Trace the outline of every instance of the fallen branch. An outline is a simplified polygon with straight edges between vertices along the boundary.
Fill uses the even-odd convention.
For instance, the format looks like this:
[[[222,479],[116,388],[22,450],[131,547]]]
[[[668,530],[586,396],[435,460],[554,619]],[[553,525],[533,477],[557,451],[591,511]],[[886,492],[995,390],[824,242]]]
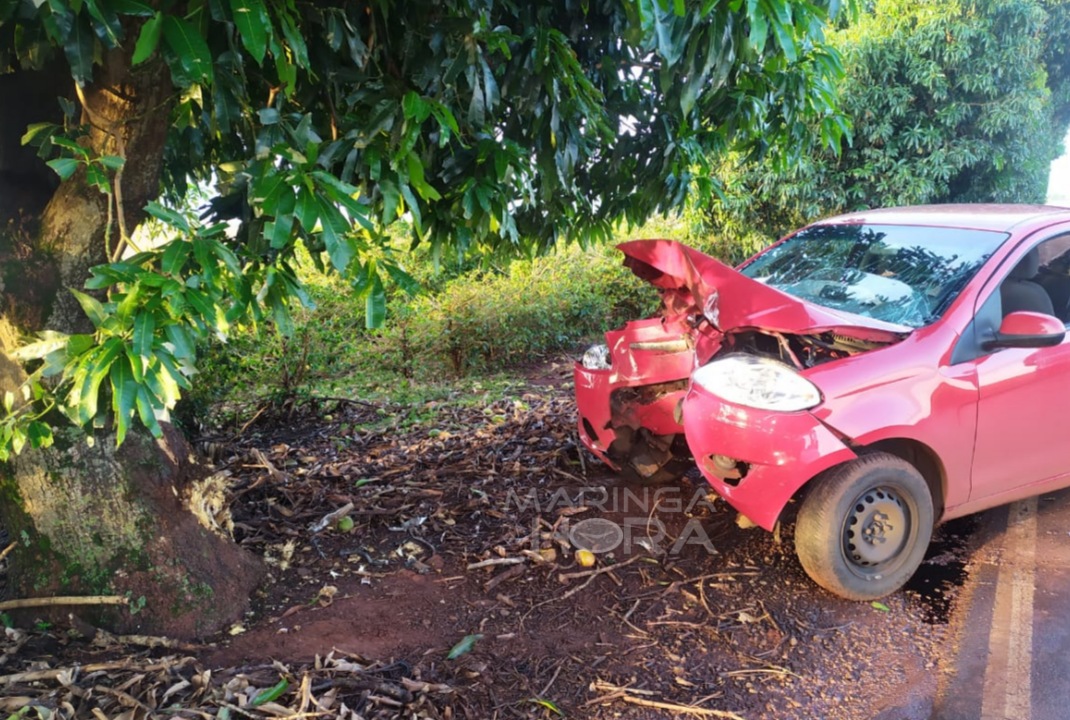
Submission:
[[[0,560],[3,560],[7,555],[11,553],[16,546],[16,542],[12,542],[0,552]]]
[[[167,660],[149,665],[141,666],[127,662],[116,662],[89,664],[72,668],[59,668],[28,671],[0,676],[0,685],[8,685],[16,683],[55,680],[65,673],[73,674],[76,670],[86,674],[103,671],[126,670],[135,670],[141,672],[151,672],[161,670],[178,669],[194,661],[193,657],[187,657],[174,662]]]
[[[501,565],[514,565],[527,562],[529,558],[523,557],[507,557],[505,558],[492,558],[467,565],[466,569],[470,571],[477,569]]]
[[[134,645],[149,648],[163,648],[180,650],[188,652],[196,652],[203,649],[203,645],[185,642],[171,638],[166,637],[142,635],[114,635],[98,628],[93,641],[95,645],[105,647],[116,645]]]
[[[787,669],[776,667],[765,667],[767,668],[742,669],[725,672],[723,676],[732,677],[755,674],[773,674],[781,676],[790,676],[800,679],[804,679],[797,674]]]
[[[528,569],[526,565],[515,565],[500,573],[489,580],[484,587],[485,592],[490,592],[500,584],[519,577],[525,574]]]
[[[638,693],[653,694],[648,691],[643,691],[615,686],[601,681],[597,681],[591,685],[593,690],[609,693],[602,697],[589,701],[588,705],[617,700],[643,707],[669,711],[674,713],[704,717],[710,717],[725,718],[731,720],[745,720],[734,712],[697,707],[635,697]]]
[[[455,692],[451,686],[444,684],[435,684],[414,680],[403,676],[400,681],[403,687],[407,690],[414,693],[426,693],[430,692],[439,693],[450,693]]]
[[[288,476],[277,468],[259,449],[254,449],[250,452],[259,465],[267,470],[272,479],[284,483],[289,480]],[[244,426],[239,432],[244,432],[245,428]],[[257,416],[260,414],[258,411]],[[255,420],[256,416],[252,419]]]
[[[128,599],[123,596],[60,596],[56,597],[15,599],[0,602],[0,612],[13,609],[46,607],[74,605],[127,605]]]

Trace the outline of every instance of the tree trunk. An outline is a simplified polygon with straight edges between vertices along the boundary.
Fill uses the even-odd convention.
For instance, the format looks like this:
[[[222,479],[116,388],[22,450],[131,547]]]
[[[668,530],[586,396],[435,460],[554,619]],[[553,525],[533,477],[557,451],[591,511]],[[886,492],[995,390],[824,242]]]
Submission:
[[[258,561],[221,534],[221,528],[210,528],[188,510],[191,497],[199,497],[198,480],[207,474],[190,460],[186,443],[171,427],[159,442],[142,432],[131,433],[117,450],[113,434],[86,435],[74,430],[61,435],[52,449],[25,453],[13,463],[14,471],[0,481],[0,502],[3,506],[4,522],[15,544],[9,584],[20,597],[83,595],[118,595],[128,597],[128,606],[101,606],[95,610],[56,607],[45,614],[36,609],[32,616],[64,621],[72,609],[84,620],[117,632],[159,634],[182,638],[200,637],[239,619],[262,572]]]
[[[210,633],[240,618],[262,573],[260,562],[188,509],[207,472],[191,459],[189,446],[170,426],[158,441],[143,432],[132,432],[118,450],[112,433],[57,427],[55,447],[45,451],[28,451],[0,471],[0,519],[15,545],[10,557],[9,594],[17,597],[67,595],[125,595],[131,607],[107,606],[88,612],[78,607],[79,616],[111,629],[191,638]],[[108,197],[89,185],[81,171],[55,190],[30,241],[21,235],[24,254],[49,269],[53,292],[5,286],[0,297],[0,349],[10,352],[19,334],[46,328],[69,333],[92,331],[70,288],[81,288],[92,266],[105,261],[117,238],[118,214],[114,210],[109,224]],[[164,145],[174,96],[166,67],[158,60],[133,68],[130,63],[133,42],[129,47],[108,53],[83,95],[83,121],[92,127],[86,141],[95,155],[123,155],[126,160],[120,183],[124,224],[130,233],[141,218],[144,204],[158,195]],[[0,355],[0,392],[17,388],[22,369],[5,355]],[[33,616],[65,619],[72,608],[59,607]],[[26,260],[12,250],[19,244],[9,241],[3,262]],[[136,28],[128,28],[128,35],[136,38]]]

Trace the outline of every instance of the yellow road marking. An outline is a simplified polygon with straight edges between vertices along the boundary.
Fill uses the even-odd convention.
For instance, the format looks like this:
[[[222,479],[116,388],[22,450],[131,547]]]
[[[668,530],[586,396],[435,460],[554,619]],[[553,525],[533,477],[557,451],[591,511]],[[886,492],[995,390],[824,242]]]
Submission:
[[[1035,497],[1014,503],[1010,508],[1010,515],[1001,553],[984,685],[981,720],[1026,720],[1031,717],[1031,668],[1037,515],[1037,501]]]

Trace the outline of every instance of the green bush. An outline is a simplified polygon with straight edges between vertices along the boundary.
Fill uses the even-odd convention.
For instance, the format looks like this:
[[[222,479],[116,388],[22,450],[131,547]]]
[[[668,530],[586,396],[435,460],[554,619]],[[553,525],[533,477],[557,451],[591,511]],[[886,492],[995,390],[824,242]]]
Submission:
[[[371,342],[386,368],[410,377],[447,372],[454,375],[500,370],[529,363],[553,353],[574,349],[579,341],[652,310],[654,296],[648,287],[644,287],[621,265],[620,254],[608,247],[586,252],[574,247],[535,260],[513,262],[505,271],[473,273],[450,280],[439,293],[423,295],[404,305]]]
[[[243,328],[233,333],[228,343],[209,351],[192,402],[202,407],[228,405],[243,416],[266,404],[282,408],[308,395],[380,398],[416,403],[435,399],[443,381],[473,375],[486,375],[527,366],[548,357],[577,352],[587,343],[597,341],[604,331],[656,311],[657,293],[622,266],[623,257],[612,245],[583,250],[573,245],[542,257],[507,262],[491,258],[459,259],[435,264],[419,250],[404,257],[407,269],[423,288],[414,298],[388,284],[387,322],[381,330],[365,329],[365,304],[340,277],[318,274],[308,258],[299,270],[315,309],[295,308],[293,336],[284,337],[266,328]],[[627,234],[626,238],[676,238],[735,264],[759,249],[762,243],[730,244],[715,238],[692,237],[688,219],[655,222]]]

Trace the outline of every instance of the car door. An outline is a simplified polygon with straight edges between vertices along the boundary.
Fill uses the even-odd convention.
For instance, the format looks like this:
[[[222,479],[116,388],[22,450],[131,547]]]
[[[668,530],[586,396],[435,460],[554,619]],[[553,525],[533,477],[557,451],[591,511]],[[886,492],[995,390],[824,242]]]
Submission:
[[[1005,348],[989,352],[983,351],[972,361],[978,389],[977,424],[971,479],[970,503],[999,504],[1038,493],[1066,482],[1070,474],[1070,455],[1065,450],[1070,421],[1070,339],[1070,335],[1058,345],[1045,348]],[[1041,242],[1026,246],[1006,264],[1007,272],[980,305],[974,325],[980,343],[996,329],[1006,311],[1018,309],[1045,311],[1038,307],[1017,305],[1008,286],[1022,282],[1040,286],[1052,302],[1051,312],[1066,323],[1070,290],[1070,268],[1063,259],[1070,258],[1070,234],[1066,228]],[[1039,271],[1030,278],[1012,278],[1019,265],[1026,266],[1028,252],[1039,255]]]

